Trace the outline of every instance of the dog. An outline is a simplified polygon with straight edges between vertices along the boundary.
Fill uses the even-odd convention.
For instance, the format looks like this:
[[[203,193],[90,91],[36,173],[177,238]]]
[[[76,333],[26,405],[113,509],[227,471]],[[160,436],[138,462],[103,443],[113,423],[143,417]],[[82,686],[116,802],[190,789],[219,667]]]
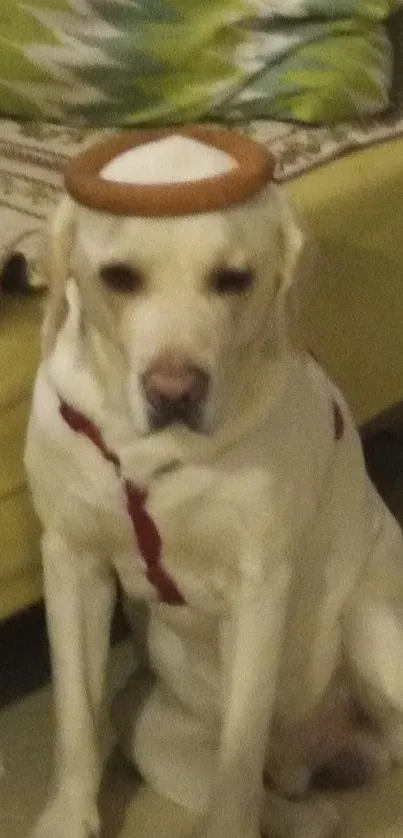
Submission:
[[[123,746],[154,789],[199,813],[202,838],[257,838],[261,831],[282,838],[320,838],[334,833],[338,820],[337,804],[310,794],[314,778],[339,774],[339,781],[375,779],[403,760],[403,547],[401,531],[366,475],[359,437],[344,397],[296,337],[293,322],[306,237],[280,186],[270,183],[259,195],[226,210],[177,218],[118,218],[82,207],[66,196],[53,216],[45,257],[50,290],[43,336],[43,355],[36,382],[26,444],[25,461],[35,505],[43,525],[43,567],[57,714],[57,772],[55,793],[34,828],[34,838],[86,838],[99,832],[97,798],[102,769],[101,725],[109,634],[118,578],[128,600],[147,602],[146,644],[139,642],[137,669],[114,709]]]

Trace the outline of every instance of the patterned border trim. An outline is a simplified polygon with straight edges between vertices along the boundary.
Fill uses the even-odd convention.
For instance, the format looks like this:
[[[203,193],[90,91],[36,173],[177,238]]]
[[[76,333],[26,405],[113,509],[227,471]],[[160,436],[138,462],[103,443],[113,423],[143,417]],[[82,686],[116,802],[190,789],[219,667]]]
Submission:
[[[276,176],[277,180],[283,182],[291,180],[325,164],[362,148],[369,147],[403,135],[403,109],[383,115],[383,118],[373,119],[367,122],[341,123],[333,126],[317,127],[305,127],[280,123],[253,122],[243,128],[255,138],[268,145],[277,159]]]
[[[352,123],[341,123],[331,126],[316,127],[262,120],[245,123],[232,123],[230,129],[240,131],[269,146],[277,159],[276,178],[280,181],[288,181],[347,153],[403,135],[403,106],[380,117]],[[9,120],[0,120],[0,172],[15,170],[15,175],[23,177],[25,167],[39,169],[35,173],[39,181],[46,170],[45,180],[49,185],[49,174],[56,190],[62,189],[60,173],[64,165],[79,151],[95,138],[100,136],[100,132],[92,132],[44,123],[20,123]]]
[[[0,119],[0,268],[14,252],[22,253],[27,259],[33,281],[38,284],[36,269],[40,238],[43,221],[60,198],[63,190],[61,172],[65,164],[76,154],[102,134],[97,132],[45,123],[20,123],[12,120]],[[277,160],[275,176],[279,182],[289,181],[350,153],[403,135],[403,102],[400,107],[379,117],[353,123],[341,123],[331,126],[315,127],[268,121],[260,121],[232,123],[229,129],[240,131],[269,146]],[[112,133],[104,130],[103,135]]]

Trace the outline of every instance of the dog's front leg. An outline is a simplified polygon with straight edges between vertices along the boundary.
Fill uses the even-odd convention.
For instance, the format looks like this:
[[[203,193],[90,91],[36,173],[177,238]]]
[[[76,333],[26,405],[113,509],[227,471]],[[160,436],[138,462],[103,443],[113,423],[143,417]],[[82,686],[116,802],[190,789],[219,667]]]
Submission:
[[[218,770],[205,830],[206,838],[221,838],[225,835],[234,838],[258,838],[260,831],[260,817],[263,800],[263,774],[270,720],[275,692],[280,648],[290,573],[289,568],[285,562],[275,567],[263,584],[252,578],[243,578],[231,617],[222,626],[222,656],[224,677],[223,690],[224,711],[222,732],[218,758]]]
[[[34,838],[87,838],[98,833],[97,797],[101,768],[99,724],[106,667],[115,587],[106,562],[91,554],[72,548],[58,535],[48,532],[43,538],[43,560],[47,619],[52,653],[53,675],[56,705],[57,741],[57,782],[55,795],[46,808],[34,831]]]

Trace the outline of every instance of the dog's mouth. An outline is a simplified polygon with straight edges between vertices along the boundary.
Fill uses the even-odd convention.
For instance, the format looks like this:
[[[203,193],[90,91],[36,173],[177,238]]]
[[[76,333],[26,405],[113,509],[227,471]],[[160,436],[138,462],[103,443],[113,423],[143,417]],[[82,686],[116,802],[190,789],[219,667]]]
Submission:
[[[160,399],[158,404],[149,405],[148,412],[148,422],[150,430],[153,432],[159,431],[178,426],[184,427],[190,431],[200,434],[206,433],[203,406],[199,403],[186,396],[178,400],[164,399]]]
[[[182,426],[195,433],[205,433],[205,426],[204,417],[210,381],[210,377],[206,371],[186,361],[173,359],[168,356],[168,359],[162,358],[148,369],[142,380],[143,393],[147,403],[147,411],[149,428],[153,431],[159,431],[176,426]]]

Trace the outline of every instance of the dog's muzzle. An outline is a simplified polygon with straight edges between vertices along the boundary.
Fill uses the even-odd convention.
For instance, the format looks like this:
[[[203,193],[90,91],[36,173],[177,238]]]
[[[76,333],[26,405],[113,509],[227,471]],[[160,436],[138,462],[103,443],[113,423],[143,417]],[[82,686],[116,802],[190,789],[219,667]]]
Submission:
[[[206,400],[209,384],[209,376],[204,370],[194,364],[185,356],[179,353],[170,353],[159,357],[152,363],[143,376],[142,385],[147,402],[149,423],[152,430],[160,430],[172,425],[183,424],[191,430],[201,432],[203,423],[203,408]]]

